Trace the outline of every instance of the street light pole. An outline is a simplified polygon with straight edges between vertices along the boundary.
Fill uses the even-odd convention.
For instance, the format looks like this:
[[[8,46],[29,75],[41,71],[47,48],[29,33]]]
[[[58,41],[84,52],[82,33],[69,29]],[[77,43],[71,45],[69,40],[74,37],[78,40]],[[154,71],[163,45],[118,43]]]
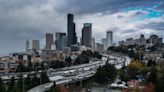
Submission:
[[[43,71],[41,71],[40,76],[40,84],[42,84],[42,75]]]

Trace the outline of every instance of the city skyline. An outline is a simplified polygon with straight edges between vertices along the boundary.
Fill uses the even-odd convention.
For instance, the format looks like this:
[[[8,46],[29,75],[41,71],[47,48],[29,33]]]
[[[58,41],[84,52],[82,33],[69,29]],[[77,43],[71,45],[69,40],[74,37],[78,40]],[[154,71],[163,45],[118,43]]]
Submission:
[[[25,42],[27,39],[31,40],[36,39],[40,39],[41,49],[45,43],[45,33],[51,33],[55,34],[56,31],[63,32],[67,32],[67,13],[71,13],[75,15],[76,31],[78,37],[81,37],[81,30],[84,23],[88,22],[93,24],[93,30],[92,28],[93,37],[96,37],[96,42],[101,42],[101,39],[106,36],[106,31],[111,30],[114,32],[114,42],[120,41],[121,39],[125,39],[131,37],[131,34],[135,35],[135,38],[144,33],[146,37],[151,34],[157,34],[161,37],[163,37],[164,33],[162,33],[164,21],[163,14],[163,1],[159,0],[153,1],[155,0],[147,0],[147,2],[140,0],[139,1],[121,0],[114,1],[114,0],[95,1],[91,0],[81,1],[74,0],[69,2],[65,0],[59,0],[55,1],[51,0],[44,1],[44,0],[39,1],[35,0],[30,0],[26,1],[20,0],[15,0],[10,2],[10,0],[4,0],[0,2],[0,13],[3,15],[0,15],[0,32],[1,36],[0,40],[1,44],[0,49],[1,50],[0,55],[7,54],[11,52],[15,52],[24,50],[25,46]],[[122,2],[121,7],[118,3]]]

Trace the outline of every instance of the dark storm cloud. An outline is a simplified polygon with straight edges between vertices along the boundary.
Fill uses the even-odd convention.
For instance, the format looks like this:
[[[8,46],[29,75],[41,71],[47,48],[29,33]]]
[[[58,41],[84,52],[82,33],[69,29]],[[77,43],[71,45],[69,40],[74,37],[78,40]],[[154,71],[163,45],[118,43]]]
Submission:
[[[6,54],[13,51],[20,51],[24,49],[25,47],[25,40],[28,39],[32,40],[33,39],[44,39],[44,34],[47,32],[56,33],[54,32],[59,31],[66,32],[66,14],[70,12],[76,15],[78,21],[79,16],[80,17],[87,16],[87,15],[91,16],[97,13],[102,13],[100,17],[104,17],[106,15],[111,15],[116,13],[123,12],[129,10],[129,8],[142,8],[157,9],[161,12],[164,8],[164,3],[160,0],[0,0],[0,43],[2,43],[0,46],[0,54]],[[162,23],[154,23],[156,24],[152,24],[145,26],[150,28],[151,29],[162,30]],[[136,16],[144,15],[144,13],[140,11],[133,15]],[[118,19],[122,19],[126,16],[122,15],[118,15],[117,17]],[[125,31],[125,33],[131,33],[131,31]],[[101,38],[99,34],[97,38]],[[132,29],[127,29],[130,30],[134,30]],[[97,26],[99,25],[95,25],[93,26]],[[119,29],[121,28],[116,28]],[[98,30],[93,30],[96,31]],[[95,35],[97,34],[92,34]]]
[[[95,0],[97,1],[93,0],[64,0],[67,2],[66,5],[59,9],[58,12],[63,12],[67,11],[68,12],[72,12],[76,14],[90,14],[99,12],[103,13],[107,12],[109,13],[113,13],[123,10],[127,8],[130,8],[135,7],[133,8],[142,7],[148,7],[148,8],[154,5],[154,3],[157,4],[162,1],[160,0],[145,0],[147,1],[143,0]]]
[[[150,29],[159,30],[157,31],[162,31],[163,33],[164,29],[164,25],[163,27],[164,23],[164,22],[161,22],[157,23],[151,23],[143,25],[144,26],[140,25],[139,27],[143,29],[145,28]]]

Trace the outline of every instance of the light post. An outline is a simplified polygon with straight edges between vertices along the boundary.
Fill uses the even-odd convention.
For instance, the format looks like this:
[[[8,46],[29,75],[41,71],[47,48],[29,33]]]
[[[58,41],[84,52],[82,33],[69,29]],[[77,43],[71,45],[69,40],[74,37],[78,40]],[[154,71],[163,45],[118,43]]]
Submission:
[[[43,71],[41,69],[40,78],[40,84],[42,84],[42,75]]]

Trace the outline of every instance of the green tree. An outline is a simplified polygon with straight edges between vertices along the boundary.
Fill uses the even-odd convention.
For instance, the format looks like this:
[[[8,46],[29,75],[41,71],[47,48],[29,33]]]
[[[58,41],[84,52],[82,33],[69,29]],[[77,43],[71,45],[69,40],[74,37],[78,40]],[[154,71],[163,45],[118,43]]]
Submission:
[[[135,78],[136,76],[140,74],[141,69],[143,68],[143,64],[141,62],[137,61],[131,61],[131,63],[126,67],[126,71],[128,75],[130,78],[131,79]]]
[[[72,65],[71,64],[71,62],[72,60],[70,56],[68,57],[66,57],[65,60],[68,66]]]
[[[26,72],[26,68],[22,63],[18,63],[20,64],[17,66],[16,72]]]
[[[14,91],[15,83],[15,78],[13,76],[12,79],[10,81],[7,92],[13,92]]]
[[[148,77],[148,82],[151,82],[155,84],[156,83],[157,75],[158,72],[156,68],[154,66],[153,68],[152,66],[151,71]]]
[[[33,69],[34,71],[33,66],[31,61],[28,62],[27,70],[29,71],[33,71]]]
[[[1,78],[0,79],[0,92],[6,92],[6,90],[4,86],[4,84]]]
[[[42,71],[41,74],[40,78],[41,76],[41,80],[42,84],[45,83],[50,82],[50,81],[46,72]]]
[[[93,55],[93,57],[100,59],[103,57],[101,56],[103,55],[99,54],[99,52],[94,52]]]
[[[111,83],[115,80],[117,73],[117,71],[114,65],[107,63],[107,64],[103,66],[98,68],[95,75],[94,76],[95,82],[102,84]]]
[[[24,84],[23,83],[24,81],[22,73],[21,75],[20,73],[19,78],[17,84],[18,90],[21,92],[23,92],[23,86]]]
[[[45,70],[46,69],[44,63],[42,61],[40,66],[41,68],[41,70]]]
[[[155,86],[156,86],[156,92],[164,92],[164,75],[162,75],[162,77],[157,79]]]
[[[32,88],[32,86],[31,82],[32,82],[29,74],[28,74],[26,79],[25,77],[25,89],[27,90],[31,88]]]
[[[32,86],[30,87],[34,87],[39,85],[40,83],[40,81],[38,77],[37,78],[37,74],[35,74],[31,81]]]

